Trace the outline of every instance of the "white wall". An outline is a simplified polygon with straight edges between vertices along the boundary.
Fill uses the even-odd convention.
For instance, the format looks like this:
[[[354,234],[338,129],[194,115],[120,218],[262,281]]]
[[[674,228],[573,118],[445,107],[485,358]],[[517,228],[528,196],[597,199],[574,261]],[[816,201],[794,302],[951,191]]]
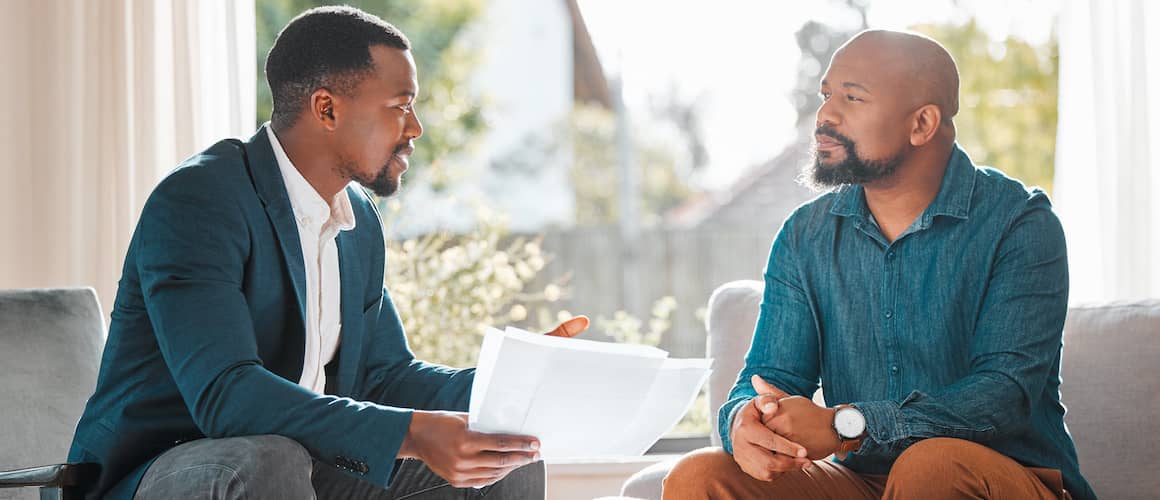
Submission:
[[[402,199],[402,215],[395,234],[408,234],[436,229],[464,230],[474,222],[474,211],[464,208],[464,202],[483,201],[510,215],[511,229],[519,231],[539,230],[549,225],[570,225],[574,219],[574,202],[568,174],[569,155],[558,155],[543,162],[535,162],[537,169],[531,176],[523,172],[506,174],[492,167],[492,162],[506,157],[514,151],[523,151],[525,138],[534,133],[548,133],[548,139],[559,140],[552,132],[570,113],[573,100],[573,69],[572,28],[566,4],[563,0],[490,0],[481,18],[465,42],[476,45],[482,53],[471,84],[472,91],[483,98],[489,130],[468,157],[457,163],[466,173],[453,191],[434,194],[418,186],[408,187]]]

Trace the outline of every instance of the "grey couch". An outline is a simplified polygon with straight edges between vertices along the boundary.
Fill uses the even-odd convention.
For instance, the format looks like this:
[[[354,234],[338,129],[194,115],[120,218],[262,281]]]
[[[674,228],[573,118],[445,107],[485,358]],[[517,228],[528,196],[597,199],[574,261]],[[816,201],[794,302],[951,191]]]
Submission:
[[[1065,421],[1074,438],[1083,472],[1101,499],[1160,499],[1160,333],[1160,299],[1138,302],[1074,307],[1069,310],[1065,326],[1063,358],[1061,368],[1063,401],[1068,409]],[[737,281],[724,284],[713,293],[708,302],[708,354],[715,362],[708,389],[712,414],[723,403],[743,364],[743,358],[750,344],[762,293],[762,283],[757,281]],[[659,500],[662,479],[672,465],[668,462],[654,465],[632,476],[623,486],[622,496]],[[713,445],[721,445],[718,436],[713,433]]]

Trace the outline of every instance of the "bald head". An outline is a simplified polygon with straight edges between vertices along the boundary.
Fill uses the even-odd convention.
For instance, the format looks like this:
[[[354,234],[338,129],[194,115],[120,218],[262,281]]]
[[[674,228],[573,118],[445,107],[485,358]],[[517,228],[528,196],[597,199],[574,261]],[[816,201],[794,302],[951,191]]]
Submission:
[[[924,35],[910,32],[882,30],[867,30],[856,35],[839,49],[834,56],[834,63],[844,56],[862,58],[867,67],[879,72],[876,76],[893,87],[905,91],[912,106],[935,104],[940,109],[943,121],[948,124],[957,113],[959,108],[958,100],[959,78],[957,67],[950,53],[938,42]]]
[[[828,187],[846,184],[871,184],[891,177],[908,165],[944,165],[956,135],[953,120],[958,111],[958,72],[952,57],[940,44],[927,37],[912,33],[876,30],[859,33],[837,51],[820,83],[819,92],[823,101],[817,112],[815,139],[815,161],[808,177],[814,186]]]

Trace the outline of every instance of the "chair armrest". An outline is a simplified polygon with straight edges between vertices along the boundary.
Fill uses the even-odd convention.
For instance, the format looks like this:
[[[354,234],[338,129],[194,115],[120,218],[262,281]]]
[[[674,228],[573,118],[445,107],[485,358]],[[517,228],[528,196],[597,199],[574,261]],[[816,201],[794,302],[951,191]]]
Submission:
[[[83,487],[94,484],[99,476],[100,466],[96,463],[66,463],[8,471],[0,471],[0,488],[25,487],[60,487],[64,488],[77,487]]]

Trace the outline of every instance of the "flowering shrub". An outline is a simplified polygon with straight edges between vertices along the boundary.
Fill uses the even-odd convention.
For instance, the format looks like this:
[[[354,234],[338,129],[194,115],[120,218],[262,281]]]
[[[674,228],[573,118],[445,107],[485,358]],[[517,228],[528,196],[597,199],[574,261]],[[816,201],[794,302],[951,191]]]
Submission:
[[[542,251],[539,238],[516,238],[505,244],[506,231],[501,220],[482,215],[480,226],[466,235],[436,233],[388,243],[386,281],[403,323],[410,347],[420,359],[458,367],[474,366],[486,326],[503,326],[524,321],[529,317],[529,307],[557,301],[565,295],[562,283],[551,283],[541,290],[528,291],[525,287],[544,267],[548,258]]]
[[[409,345],[419,359],[457,367],[474,366],[486,327],[514,325],[533,331],[546,331],[572,315],[566,310],[551,312],[553,304],[566,297],[566,276],[536,290],[526,290],[527,286],[544,268],[550,258],[542,249],[540,238],[517,237],[509,241],[503,221],[486,211],[481,211],[478,218],[481,223],[474,231],[461,235],[437,233],[401,240],[388,240],[386,281],[404,326]],[[647,325],[641,319],[619,310],[610,317],[597,316],[592,329],[606,334],[618,342],[657,346],[671,325],[670,318],[678,305],[673,297],[663,297],[654,304]],[[707,404],[702,393],[687,416],[674,428],[674,433],[704,434],[709,431]],[[398,209],[387,204],[387,216]]]

